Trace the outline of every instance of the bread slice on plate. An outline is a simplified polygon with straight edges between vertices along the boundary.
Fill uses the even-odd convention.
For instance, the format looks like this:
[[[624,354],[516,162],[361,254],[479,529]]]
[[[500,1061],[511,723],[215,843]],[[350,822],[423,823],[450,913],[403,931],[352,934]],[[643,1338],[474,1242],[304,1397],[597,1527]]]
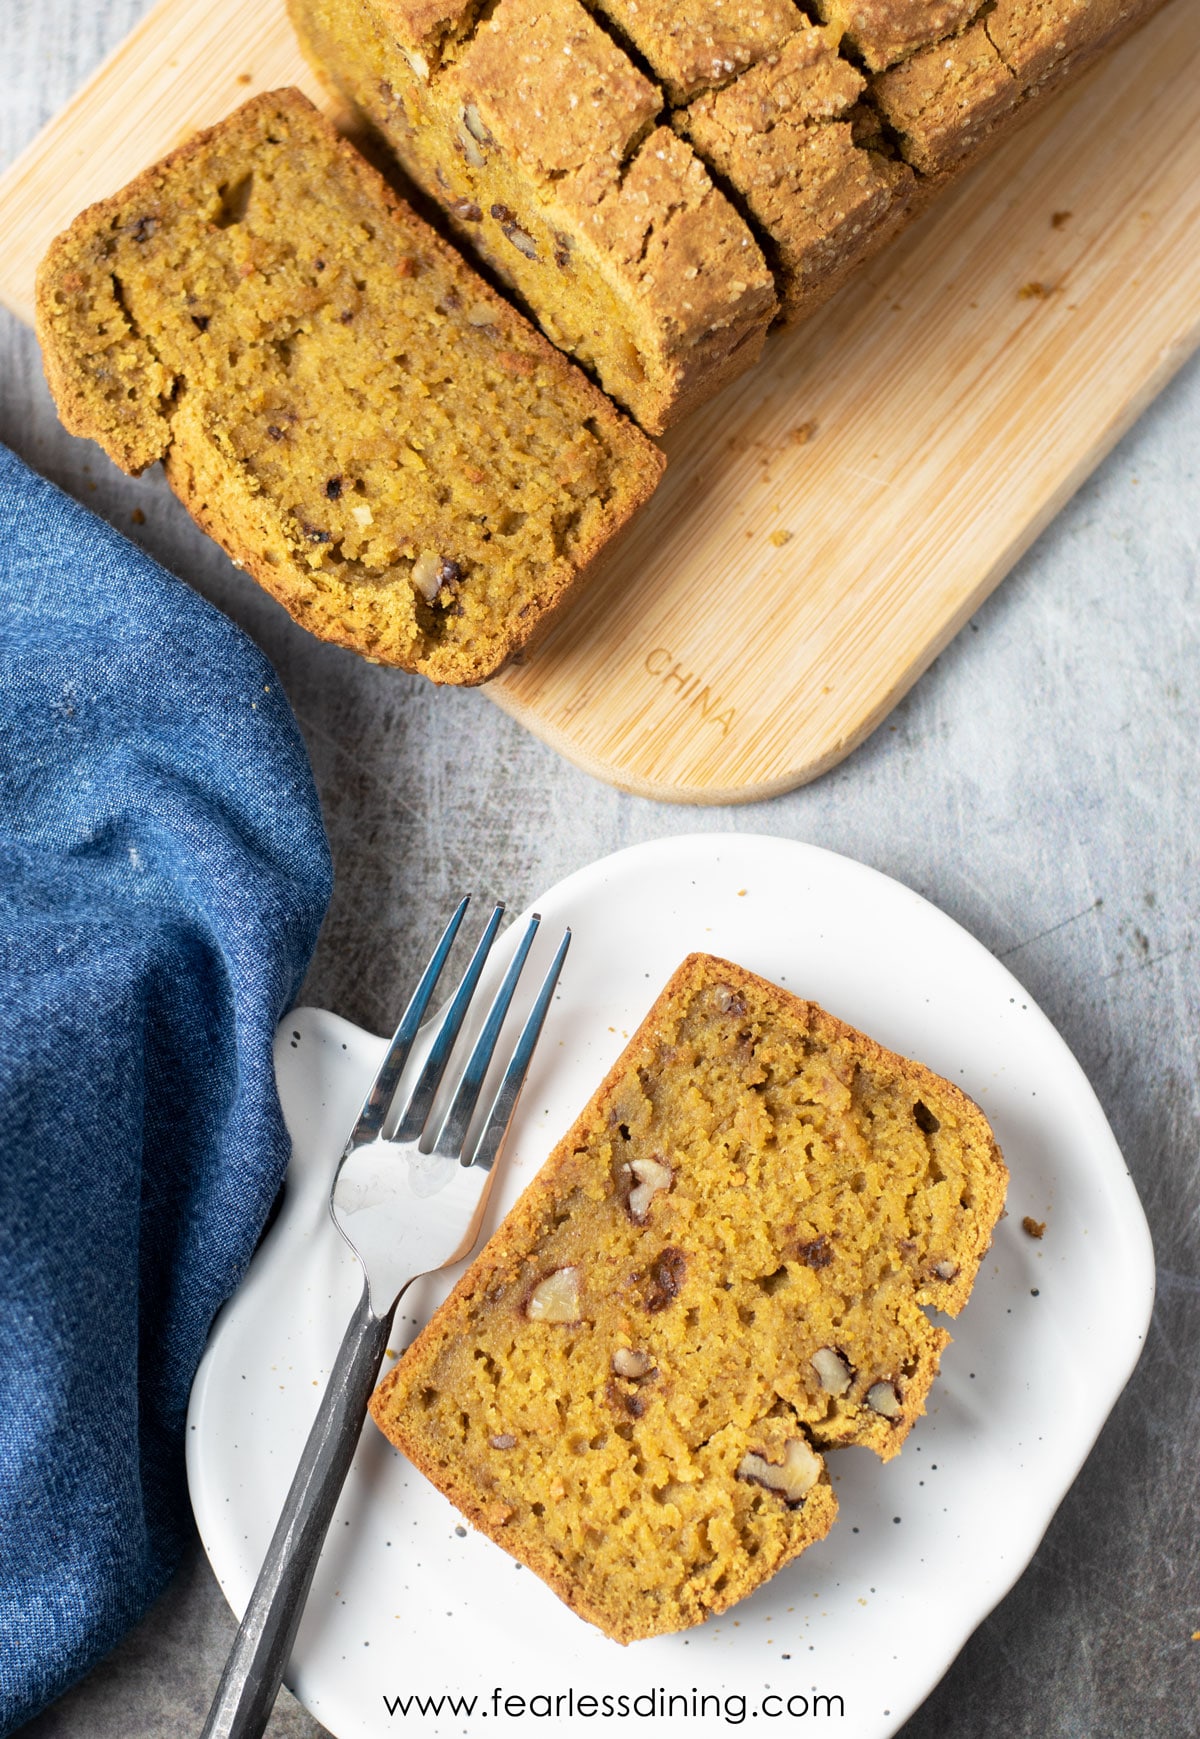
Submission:
[[[119,466],[136,473],[161,458],[170,484],[201,525],[309,630],[379,661],[455,684],[483,682],[530,639],[583,580],[660,479],[663,455],[402,201],[297,90],[262,94],[82,215],[53,243],[38,273],[37,321],[48,380],[67,428],[96,440]]]
[[[493,1238],[375,1394],[371,1413],[390,1439],[481,1529],[537,1573],[577,1612],[621,1643],[682,1629],[730,1607],[831,1528],[838,1507],[821,1452],[855,1443],[892,1458],[921,1413],[949,1335],[926,1317],[925,1306],[956,1316],[967,1300],[1003,1204],[1007,1172],[983,1112],[954,1085],[878,1044],[817,1007],[722,959],[694,954],[675,973],[613,1069]]]

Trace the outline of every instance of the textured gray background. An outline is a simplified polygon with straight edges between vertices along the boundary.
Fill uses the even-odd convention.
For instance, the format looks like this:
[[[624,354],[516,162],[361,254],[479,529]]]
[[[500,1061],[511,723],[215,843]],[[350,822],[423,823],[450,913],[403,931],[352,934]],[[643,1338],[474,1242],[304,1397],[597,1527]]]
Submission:
[[[443,692],[308,639],[189,523],[156,471],[132,481],[57,426],[31,334],[0,312],[0,440],[139,542],[240,621],[272,657],[300,719],[312,755],[337,863],[337,891],[304,997],[381,1030],[451,897],[465,887],[521,905],[569,871],[627,843],[700,828],[772,832],[840,850],[909,883],[956,918],[1010,965],[1067,1038],[1099,1094],[1143,1196],[1159,1261],[1159,1300],[1145,1357],[1031,1567],[904,1731],[905,1739],[1092,1739],[1147,1734],[1191,1739],[1200,1721],[1200,1454],[1200,1163],[1196,913],[1200,832],[1199,365],[1186,368],[870,742],[819,783],[767,804],[716,811],[663,806],[620,794],[567,765],[476,694]],[[88,1680],[24,1730],[29,1739],[139,1739],[198,1731],[232,1631],[231,1617],[197,1548],[156,1610]],[[6,165],[146,9],[141,0],[0,0],[8,75],[0,85],[0,166]],[[309,1739],[322,1732],[285,1694],[268,1731]]]

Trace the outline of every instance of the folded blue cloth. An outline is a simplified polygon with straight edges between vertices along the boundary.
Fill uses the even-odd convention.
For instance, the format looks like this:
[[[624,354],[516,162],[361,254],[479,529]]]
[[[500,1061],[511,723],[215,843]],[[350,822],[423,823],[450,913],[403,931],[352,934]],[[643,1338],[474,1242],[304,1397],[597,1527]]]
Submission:
[[[0,448],[0,1733],[8,1733],[90,1668],[163,1588],[190,1528],[182,1451],[188,1390],[214,1313],[242,1276],[283,1175],[288,1153],[272,1069],[272,1033],[305,972],[330,890],[329,856],[305,748],[272,668],[239,629],[128,542]]]

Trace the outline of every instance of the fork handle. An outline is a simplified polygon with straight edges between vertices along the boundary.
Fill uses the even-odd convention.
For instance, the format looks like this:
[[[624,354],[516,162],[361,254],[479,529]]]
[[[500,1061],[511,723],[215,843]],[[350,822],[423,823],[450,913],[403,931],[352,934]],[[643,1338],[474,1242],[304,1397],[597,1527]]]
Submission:
[[[365,1279],[362,1295],[347,1328],[281,1514],[218,1687],[201,1739],[259,1739],[270,1715],[289,1658],[321,1548],[360,1435],[368,1400],[378,1375],[390,1333],[395,1305],[381,1319],[372,1309]]]

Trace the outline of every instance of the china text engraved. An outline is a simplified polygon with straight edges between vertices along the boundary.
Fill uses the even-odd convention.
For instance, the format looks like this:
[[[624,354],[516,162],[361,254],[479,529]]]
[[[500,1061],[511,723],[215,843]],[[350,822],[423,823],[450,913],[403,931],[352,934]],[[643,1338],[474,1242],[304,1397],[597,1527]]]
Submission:
[[[704,720],[719,727],[723,736],[727,736],[734,723],[735,711],[733,706],[726,705],[700,677],[686,669],[667,648],[657,647],[649,652],[645,660],[645,670],[664,684],[674,689],[676,699],[698,708]]]

